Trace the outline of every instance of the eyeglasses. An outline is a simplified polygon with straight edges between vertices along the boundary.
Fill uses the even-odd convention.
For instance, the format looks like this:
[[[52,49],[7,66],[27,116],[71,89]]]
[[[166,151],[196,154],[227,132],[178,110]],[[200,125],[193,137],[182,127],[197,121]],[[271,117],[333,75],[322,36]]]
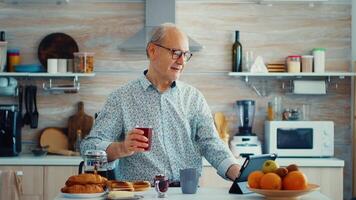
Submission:
[[[189,51],[185,51],[174,49],[168,48],[159,44],[153,43],[155,45],[165,49],[171,52],[172,56],[172,59],[175,60],[179,59],[182,55],[184,60],[186,62],[190,60],[190,58],[194,55]]]

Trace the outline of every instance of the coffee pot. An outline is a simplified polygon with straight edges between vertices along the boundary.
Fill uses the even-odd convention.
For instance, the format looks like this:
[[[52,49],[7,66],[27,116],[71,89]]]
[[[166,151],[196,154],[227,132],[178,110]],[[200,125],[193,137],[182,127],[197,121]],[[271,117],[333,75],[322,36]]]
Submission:
[[[79,174],[83,173],[83,169],[84,171],[84,173],[96,173],[104,177],[108,178],[108,166],[107,155],[105,151],[101,150],[87,150],[84,155],[83,157],[84,161],[81,162],[79,166]]]

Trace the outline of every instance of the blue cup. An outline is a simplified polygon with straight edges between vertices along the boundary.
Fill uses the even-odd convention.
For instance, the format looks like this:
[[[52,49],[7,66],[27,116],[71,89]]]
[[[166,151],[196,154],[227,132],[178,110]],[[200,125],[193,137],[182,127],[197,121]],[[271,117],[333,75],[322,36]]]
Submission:
[[[186,169],[181,169],[180,172],[180,184],[182,191],[183,194],[195,194],[197,190],[198,184],[198,178],[199,180],[197,169],[195,168],[188,168]]]

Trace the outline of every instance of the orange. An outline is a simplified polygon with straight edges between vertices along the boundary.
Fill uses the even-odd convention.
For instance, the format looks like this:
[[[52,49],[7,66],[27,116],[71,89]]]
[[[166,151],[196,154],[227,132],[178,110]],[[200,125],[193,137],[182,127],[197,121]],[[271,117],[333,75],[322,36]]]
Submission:
[[[284,191],[285,190],[303,190],[307,189],[308,184],[307,177],[300,171],[292,171],[285,176],[282,183]]]
[[[280,190],[282,187],[282,180],[279,175],[278,175],[274,173],[270,172],[263,175],[260,181],[260,188],[263,189],[276,190]]]
[[[250,173],[248,177],[248,183],[249,187],[257,189],[261,188],[260,187],[260,183],[261,177],[265,174],[261,171],[254,171]]]

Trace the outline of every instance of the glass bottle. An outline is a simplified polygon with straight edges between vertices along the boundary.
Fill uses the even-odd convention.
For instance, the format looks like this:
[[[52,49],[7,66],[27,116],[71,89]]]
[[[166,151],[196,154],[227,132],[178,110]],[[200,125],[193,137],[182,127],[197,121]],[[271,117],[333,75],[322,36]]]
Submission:
[[[79,129],[78,129],[76,134],[77,134],[75,146],[75,150],[76,152],[80,152],[80,145],[82,138],[82,131]]]
[[[242,72],[242,46],[240,42],[239,41],[239,31],[235,31],[235,41],[232,48],[232,58],[233,56],[232,64],[233,62],[232,68],[232,72]]]
[[[267,113],[267,118],[269,121],[273,121],[274,119],[274,115],[275,113],[273,107],[273,103],[272,102],[268,102]]]

